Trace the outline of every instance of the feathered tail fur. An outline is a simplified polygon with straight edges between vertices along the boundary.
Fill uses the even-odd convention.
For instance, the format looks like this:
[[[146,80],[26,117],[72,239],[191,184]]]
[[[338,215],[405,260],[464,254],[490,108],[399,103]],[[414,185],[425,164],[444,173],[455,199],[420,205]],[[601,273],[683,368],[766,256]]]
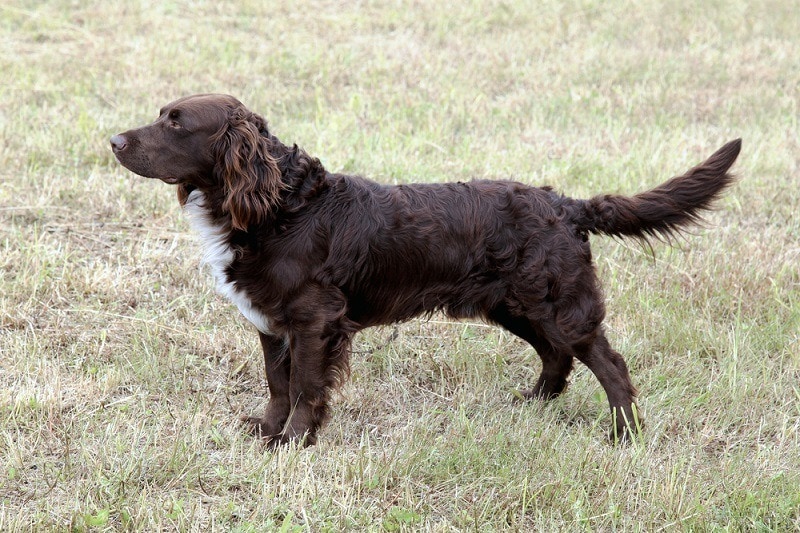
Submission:
[[[728,171],[735,161],[741,149],[741,138],[726,144],[705,161],[681,176],[674,177],[656,188],[630,197],[615,195],[599,195],[587,200],[576,200],[580,207],[576,211],[574,221],[580,230],[595,233],[601,233],[616,236],[631,236],[647,241],[651,237],[668,240],[684,226],[701,221],[701,212],[710,209],[711,205],[735,179]]]

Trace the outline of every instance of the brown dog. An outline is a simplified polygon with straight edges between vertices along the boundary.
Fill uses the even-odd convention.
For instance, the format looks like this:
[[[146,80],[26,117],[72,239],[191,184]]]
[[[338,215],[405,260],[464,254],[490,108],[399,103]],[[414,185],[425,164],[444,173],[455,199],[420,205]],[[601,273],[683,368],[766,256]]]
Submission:
[[[110,138],[116,158],[134,173],[177,185],[180,202],[205,245],[206,256],[220,292],[234,302],[259,333],[264,355],[270,398],[264,417],[250,419],[258,433],[274,444],[303,439],[311,445],[328,412],[329,391],[346,376],[352,335],[361,329],[440,311],[453,318],[479,318],[502,327],[532,344],[544,366],[537,383],[524,397],[549,399],[563,392],[575,357],[589,367],[604,388],[614,417],[612,436],[624,438],[636,423],[635,391],[623,358],[608,345],[602,326],[605,310],[589,247],[590,232],[643,239],[668,237],[699,217],[734,179],[727,173],[740,151],[740,139],[726,144],[702,164],[652,190],[630,197],[603,195],[587,200],[570,199],[551,190],[505,181],[384,186],[359,177],[330,173],[298,146],[286,146],[268,131],[266,122],[229,95],[195,95],[168,104],[154,123]]]

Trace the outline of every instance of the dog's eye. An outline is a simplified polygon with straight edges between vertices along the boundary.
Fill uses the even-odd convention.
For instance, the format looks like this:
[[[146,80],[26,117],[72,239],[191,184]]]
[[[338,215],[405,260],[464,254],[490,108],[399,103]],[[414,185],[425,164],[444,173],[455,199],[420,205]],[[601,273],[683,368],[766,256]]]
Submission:
[[[169,127],[176,129],[180,129],[182,127],[178,120],[180,113],[177,109],[173,109],[169,111],[168,117],[168,122]]]

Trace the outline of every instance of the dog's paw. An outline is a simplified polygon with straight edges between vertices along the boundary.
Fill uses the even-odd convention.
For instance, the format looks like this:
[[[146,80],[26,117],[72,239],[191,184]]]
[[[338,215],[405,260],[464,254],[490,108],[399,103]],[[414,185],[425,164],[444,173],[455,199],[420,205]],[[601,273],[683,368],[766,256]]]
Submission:
[[[244,416],[240,419],[248,425],[251,432],[257,437],[268,441],[281,434],[283,427],[283,423],[267,417],[260,417]]]
[[[315,444],[316,438],[308,434],[291,436],[281,432],[280,434],[274,435],[265,443],[269,449],[274,451],[286,447],[293,447],[302,448],[311,446]]]
[[[300,432],[294,429],[291,424],[280,423],[265,417],[242,417],[241,420],[250,426],[250,431],[258,438],[262,439],[267,448],[273,450],[286,446],[307,447],[316,444],[316,436],[307,431]]]
[[[560,395],[566,387],[567,383],[566,382],[557,389],[550,387],[537,386],[531,389],[519,390],[515,390],[511,393],[514,395],[515,400],[522,401],[529,401],[534,400],[545,401],[553,399]]]
[[[618,408],[612,411],[613,426],[608,435],[609,440],[613,445],[622,444],[627,444],[638,441],[642,438],[644,424],[644,420],[636,404],[633,404],[627,414]]]

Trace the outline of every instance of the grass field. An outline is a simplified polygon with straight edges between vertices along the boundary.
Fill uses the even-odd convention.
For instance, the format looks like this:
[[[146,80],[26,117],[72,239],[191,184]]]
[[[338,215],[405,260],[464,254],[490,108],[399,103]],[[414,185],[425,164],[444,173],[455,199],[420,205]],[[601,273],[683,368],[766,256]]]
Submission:
[[[677,530],[800,531],[800,127],[800,14],[794,1],[543,1],[101,2],[11,1],[0,9],[0,530],[473,531]],[[433,319],[366,331],[355,339],[351,380],[336,394],[332,417],[314,448],[267,452],[237,420],[262,409],[267,395],[258,339],[233,306],[215,294],[208,273],[198,269],[200,252],[169,186],[136,177],[116,163],[107,145],[110,135],[155,119],[160,105],[195,92],[229,92],[266,117],[280,139],[305,147],[331,170],[355,172],[386,183],[510,177],[531,184],[549,184],[576,198],[603,192],[637,193],[689,168],[730,138],[743,137],[743,150],[735,169],[741,179],[704,226],[671,247],[658,244],[653,257],[638,245],[594,237],[593,250],[607,296],[609,337],[628,362],[648,424],[640,442],[613,448],[605,439],[610,419],[603,390],[585,367],[577,367],[566,395],[548,404],[512,402],[514,390],[534,383],[540,364],[532,349],[503,331],[478,324]]]

